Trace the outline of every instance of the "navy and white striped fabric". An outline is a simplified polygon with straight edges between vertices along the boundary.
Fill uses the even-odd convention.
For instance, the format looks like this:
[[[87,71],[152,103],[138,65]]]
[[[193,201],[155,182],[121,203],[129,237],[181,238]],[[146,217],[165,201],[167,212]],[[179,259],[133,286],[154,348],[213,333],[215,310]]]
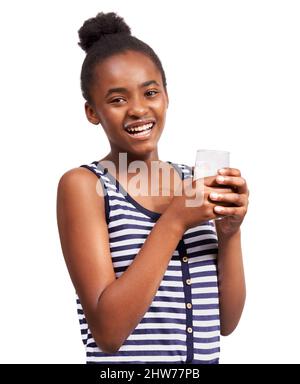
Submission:
[[[213,222],[209,221],[186,231],[173,254],[159,288],[148,310],[141,321],[116,354],[108,354],[101,351],[97,346],[90,331],[78,296],[77,305],[82,338],[86,351],[87,363],[137,363],[168,363],[215,364],[219,363],[220,324],[216,260],[218,248],[217,236]],[[105,209],[110,241],[110,248],[113,265],[117,279],[124,272],[136,256],[160,215],[143,207],[130,196],[119,183],[97,160],[89,164],[81,165],[96,174],[100,180],[105,192]],[[178,171],[182,179],[192,176],[192,169],[185,165],[168,162]]]

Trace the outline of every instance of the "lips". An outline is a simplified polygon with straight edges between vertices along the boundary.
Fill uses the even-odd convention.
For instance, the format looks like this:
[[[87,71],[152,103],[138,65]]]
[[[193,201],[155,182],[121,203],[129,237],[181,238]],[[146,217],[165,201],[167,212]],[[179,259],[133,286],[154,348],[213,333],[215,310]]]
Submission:
[[[125,130],[130,130],[128,129],[140,127],[151,123],[155,124],[155,120],[153,119],[146,119],[142,120],[137,120],[131,123],[126,123],[124,126]]]
[[[130,124],[126,124],[124,128],[126,132],[131,138],[140,139],[146,139],[151,136],[151,132],[155,124],[155,120],[141,120],[137,121],[134,121],[136,122]]]

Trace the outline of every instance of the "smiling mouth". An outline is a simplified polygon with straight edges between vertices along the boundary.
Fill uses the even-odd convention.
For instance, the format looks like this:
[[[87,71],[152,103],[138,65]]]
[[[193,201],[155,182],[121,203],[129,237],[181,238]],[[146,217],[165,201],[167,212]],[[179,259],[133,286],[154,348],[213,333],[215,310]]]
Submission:
[[[137,127],[129,128],[125,128],[125,130],[130,136],[139,137],[145,137],[149,136],[155,124],[154,122],[150,122],[152,123],[145,124]]]

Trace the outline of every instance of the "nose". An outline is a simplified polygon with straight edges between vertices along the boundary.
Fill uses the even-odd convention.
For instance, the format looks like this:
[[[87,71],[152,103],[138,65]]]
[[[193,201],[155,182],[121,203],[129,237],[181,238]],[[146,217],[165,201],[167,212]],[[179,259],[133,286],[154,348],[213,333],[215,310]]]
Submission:
[[[148,109],[146,102],[146,100],[143,100],[139,97],[134,98],[136,99],[132,99],[129,105],[128,110],[128,115],[131,116],[135,116],[139,117],[144,115],[147,113]]]

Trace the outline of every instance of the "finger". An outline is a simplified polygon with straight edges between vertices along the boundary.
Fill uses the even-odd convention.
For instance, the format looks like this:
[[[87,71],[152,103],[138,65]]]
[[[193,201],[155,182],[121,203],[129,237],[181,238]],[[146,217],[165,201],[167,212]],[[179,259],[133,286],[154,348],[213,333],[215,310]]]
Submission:
[[[216,181],[216,177],[218,177],[215,175],[213,176],[209,176],[202,178],[203,182],[207,187],[215,188],[215,187],[219,188],[220,186],[220,184]],[[223,188],[226,188],[225,184]],[[199,178],[198,180],[200,180]]]
[[[216,176],[206,176],[208,177],[204,177],[203,180],[204,184],[209,187],[215,186],[217,185],[216,180],[215,181]]]
[[[209,197],[212,201],[217,202],[229,203],[229,204],[233,205],[233,204],[240,207],[243,206],[245,206],[247,202],[247,200],[246,196],[242,194],[232,193],[225,193],[225,194],[213,192],[211,193],[210,193]]]
[[[209,193],[214,193],[214,192],[218,194],[226,194],[234,192],[232,188],[228,187],[224,187],[216,186],[218,187],[211,188],[209,187],[207,188]]]
[[[241,177],[228,176],[224,176],[218,175],[216,178],[216,182],[219,184],[229,186],[233,186],[237,193],[247,193],[247,184],[245,179]]]
[[[240,177],[241,175],[241,174],[240,170],[235,168],[231,168],[227,167],[228,168],[222,168],[218,170],[218,174],[225,176],[225,175],[228,176],[233,176]]]
[[[183,186],[179,186],[179,191],[181,191],[182,187],[185,188],[190,188],[193,190],[202,191],[203,194],[206,190],[207,195],[212,192],[222,193],[222,194],[234,192],[232,187],[224,186],[220,186],[220,185],[216,183],[214,175],[209,181],[205,180],[209,178],[201,178],[194,180],[190,178],[186,178],[183,182]],[[213,184],[213,187],[208,186],[207,184]],[[210,183],[211,179],[215,180],[213,183]]]
[[[214,212],[223,216],[235,216],[243,218],[245,216],[246,212],[246,208],[244,207],[230,207],[218,206],[218,205],[214,207]]]

